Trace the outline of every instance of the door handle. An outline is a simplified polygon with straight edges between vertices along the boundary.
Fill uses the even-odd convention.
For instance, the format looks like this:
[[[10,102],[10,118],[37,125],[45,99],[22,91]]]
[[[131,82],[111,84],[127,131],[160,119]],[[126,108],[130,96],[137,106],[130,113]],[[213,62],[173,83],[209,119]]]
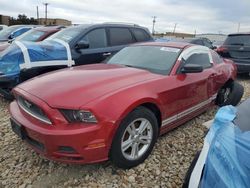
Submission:
[[[110,56],[112,54],[109,52],[107,53],[103,53],[103,56]]]

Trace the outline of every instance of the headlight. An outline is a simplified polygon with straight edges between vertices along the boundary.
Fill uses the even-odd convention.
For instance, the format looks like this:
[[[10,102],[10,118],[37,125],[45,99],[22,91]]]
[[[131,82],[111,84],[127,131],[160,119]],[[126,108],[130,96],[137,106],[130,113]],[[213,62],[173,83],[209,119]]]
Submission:
[[[90,111],[80,110],[60,110],[64,116],[68,121],[72,123],[75,122],[80,122],[93,123],[97,123],[97,121],[95,117]]]

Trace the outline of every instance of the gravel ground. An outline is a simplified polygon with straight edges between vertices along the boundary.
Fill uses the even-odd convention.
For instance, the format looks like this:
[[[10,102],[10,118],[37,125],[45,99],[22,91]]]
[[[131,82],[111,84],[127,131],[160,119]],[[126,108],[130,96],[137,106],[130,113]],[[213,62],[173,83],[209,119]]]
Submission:
[[[109,162],[105,162],[100,164],[88,165],[70,165],[53,162],[43,158],[35,153],[25,144],[18,139],[11,130],[9,123],[9,116],[7,111],[8,103],[0,97],[0,188],[5,187],[19,187],[23,188],[40,187],[181,187],[185,174],[197,150],[201,149],[203,143],[203,139],[207,130],[201,124],[213,118],[216,111],[216,107],[213,108],[176,129],[160,137],[150,157],[142,164],[135,168],[128,170],[122,170],[115,167]],[[245,89],[245,93],[243,99],[250,97],[250,78],[245,77],[238,79]]]

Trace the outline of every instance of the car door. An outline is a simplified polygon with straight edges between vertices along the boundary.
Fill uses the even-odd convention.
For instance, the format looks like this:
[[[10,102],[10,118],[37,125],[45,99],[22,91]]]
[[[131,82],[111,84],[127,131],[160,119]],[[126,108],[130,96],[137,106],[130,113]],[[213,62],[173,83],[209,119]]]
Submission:
[[[217,54],[214,50],[210,50],[214,64],[214,68],[216,72],[216,76],[214,80],[214,92],[218,91],[225,83],[228,79],[227,75],[230,75],[230,71],[231,71],[226,63],[224,63],[223,58]]]
[[[168,95],[174,96],[174,100],[170,102],[166,105],[166,113],[167,111],[166,117],[172,116],[177,114],[177,119],[181,119],[193,113],[202,109],[211,103],[213,97],[213,83],[215,76],[212,62],[211,55],[208,48],[201,46],[193,46],[183,51],[179,58],[180,64],[176,73],[170,78],[173,80],[174,86],[168,93]],[[184,65],[191,64],[201,65],[203,68],[203,72],[191,73],[182,73],[181,71]]]
[[[85,34],[82,38],[77,41],[75,46],[73,50],[72,51],[72,55],[74,58],[76,66],[77,65],[89,64],[98,63],[102,62],[106,57],[107,53],[109,53],[108,48],[107,50],[108,45],[106,29],[104,28],[97,28],[92,30]],[[83,47],[82,44],[87,44]]]
[[[135,43],[136,41],[129,28],[125,27],[109,27],[108,30],[108,37],[109,51],[112,55],[119,51],[130,44]]]

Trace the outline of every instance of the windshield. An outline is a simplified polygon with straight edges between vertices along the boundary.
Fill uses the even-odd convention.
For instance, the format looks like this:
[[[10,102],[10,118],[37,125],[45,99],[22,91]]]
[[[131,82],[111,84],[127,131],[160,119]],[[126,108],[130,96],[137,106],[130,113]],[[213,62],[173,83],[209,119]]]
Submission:
[[[239,45],[250,46],[250,35],[229,35],[226,40],[225,39],[224,45]]]
[[[31,31],[26,33],[22,36],[19,38],[17,39],[20,41],[29,41],[36,42],[39,38],[45,34],[47,33],[45,31],[31,30]]]
[[[78,35],[82,32],[82,30],[76,27],[74,28],[68,28],[58,32],[58,33],[53,35],[47,39],[45,40],[48,40],[59,39],[64,41],[68,43]]]
[[[177,48],[168,47],[154,46],[130,46],[132,47],[127,47],[122,50],[112,57],[107,63],[110,64],[118,64],[130,67],[132,67],[140,69],[145,69],[151,72],[159,74],[165,74],[163,75],[169,74],[178,57],[181,50]]]
[[[5,29],[4,28],[1,32],[0,30],[0,40],[8,40],[9,37],[11,33],[18,29],[19,28],[23,27],[21,26],[11,26],[13,27],[9,27]]]

